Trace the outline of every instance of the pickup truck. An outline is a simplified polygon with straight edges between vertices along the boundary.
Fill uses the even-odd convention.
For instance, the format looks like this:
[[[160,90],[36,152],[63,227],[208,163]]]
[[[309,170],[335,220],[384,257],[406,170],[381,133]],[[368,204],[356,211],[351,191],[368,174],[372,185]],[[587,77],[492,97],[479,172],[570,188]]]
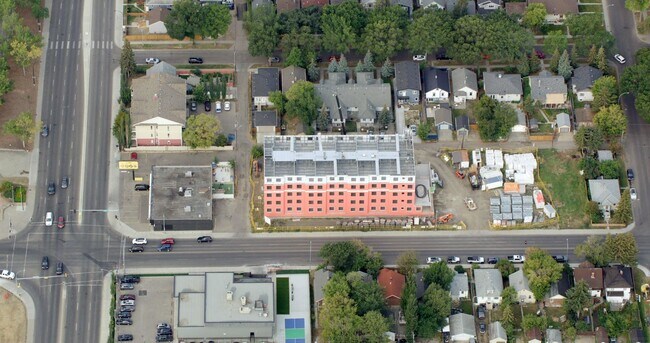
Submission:
[[[519,255],[510,255],[506,257],[510,262],[515,263],[521,263],[525,262],[525,256]]]

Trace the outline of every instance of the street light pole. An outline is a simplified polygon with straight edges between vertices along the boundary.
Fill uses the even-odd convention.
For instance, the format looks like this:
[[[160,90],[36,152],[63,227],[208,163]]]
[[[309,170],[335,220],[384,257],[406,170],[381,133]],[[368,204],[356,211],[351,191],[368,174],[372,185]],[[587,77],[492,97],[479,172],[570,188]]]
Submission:
[[[569,255],[568,256],[569,244],[569,240],[567,237],[566,242],[566,257],[568,261],[568,257]]]

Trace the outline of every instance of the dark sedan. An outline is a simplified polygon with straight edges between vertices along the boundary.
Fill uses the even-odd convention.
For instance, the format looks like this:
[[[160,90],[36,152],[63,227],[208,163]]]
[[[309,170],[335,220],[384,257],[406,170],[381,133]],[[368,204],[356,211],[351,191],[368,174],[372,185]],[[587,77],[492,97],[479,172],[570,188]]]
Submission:
[[[210,236],[201,236],[197,238],[197,242],[200,243],[208,243],[213,241],[213,238]]]

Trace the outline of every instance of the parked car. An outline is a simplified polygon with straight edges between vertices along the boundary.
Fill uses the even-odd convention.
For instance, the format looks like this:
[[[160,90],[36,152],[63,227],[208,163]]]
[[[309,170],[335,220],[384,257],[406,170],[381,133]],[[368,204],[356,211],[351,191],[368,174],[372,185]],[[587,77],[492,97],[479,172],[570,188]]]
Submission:
[[[156,337],[156,341],[159,342],[172,342],[173,340],[173,335],[157,335]]]
[[[172,250],[172,245],[170,244],[161,244],[159,248],[158,249],[159,252],[171,252]]]
[[[47,137],[49,134],[49,127],[45,125],[44,125],[41,130],[41,136],[43,137]]]
[[[8,270],[2,270],[2,272],[0,274],[0,278],[2,278],[11,280],[15,279],[15,273]]]
[[[115,323],[117,325],[132,325],[133,323],[134,322],[130,319],[118,319],[120,320],[116,320]]]
[[[427,257],[426,263],[429,264],[437,263],[442,261],[443,260],[439,257]]]
[[[484,257],[476,256],[471,256],[467,258],[467,262],[471,264],[481,264],[485,262],[485,261]]]
[[[216,101],[215,106],[215,112],[217,113],[221,113],[222,110],[221,101]]]
[[[133,290],[134,288],[134,284],[130,283],[120,283],[120,290]]]
[[[632,181],[633,179],[634,181],[634,174],[633,169],[629,168],[628,170],[627,168],[627,176],[628,180]]]
[[[637,194],[637,192],[635,188],[630,188],[630,196],[631,200],[636,200],[638,199]]]
[[[148,243],[146,238],[134,238],[132,241],[132,245],[146,245]]]
[[[131,275],[125,275],[121,277],[120,282],[123,283],[138,283],[140,282],[140,278],[139,276]]]
[[[61,183],[60,187],[63,189],[67,189],[69,185],[69,178],[67,177],[63,177],[61,181]]]
[[[56,266],[56,275],[62,275],[64,272],[64,264],[62,262],[58,262]]]
[[[120,300],[134,300],[136,299],[136,295],[134,294],[124,294],[119,297]]]
[[[546,57],[544,53],[541,50],[535,49],[535,53],[538,58],[540,59],[544,59]]]
[[[171,325],[167,323],[160,323],[158,324],[157,325],[157,329],[164,328],[171,328]]]
[[[191,101],[190,104],[190,110],[193,111],[197,111],[197,105],[196,101]]]
[[[496,264],[499,260],[499,258],[497,257],[490,257],[487,259],[487,263],[490,264]]]
[[[56,187],[54,182],[50,182],[48,185],[47,191],[48,195],[54,195],[56,190]]]
[[[41,263],[42,270],[48,270],[49,268],[49,257],[47,256],[43,256],[42,261],[42,265]]]
[[[57,225],[58,229],[63,229],[65,226],[65,220],[63,216],[59,216],[57,221]]]
[[[135,253],[136,252],[144,252],[144,247],[140,245],[135,245],[129,248],[129,252]]]
[[[161,240],[161,244],[168,244],[172,245],[175,244],[175,240],[172,238],[165,238]]]
[[[519,255],[510,255],[506,257],[510,262],[515,263],[521,263],[525,262],[525,256]]]
[[[120,306],[119,311],[122,312],[134,312],[135,310],[135,306],[133,305],[122,305],[124,306]]]
[[[160,63],[160,59],[151,57],[148,58],[146,58],[145,61],[147,64],[156,64]]]
[[[199,57],[191,57],[188,59],[188,63],[191,64],[201,64],[203,63],[203,59]]]
[[[626,62],[625,56],[624,58],[623,56],[619,54],[615,54],[614,56],[615,60],[619,62],[621,64],[625,64]]]
[[[556,262],[560,263],[564,263],[568,262],[568,257],[563,255],[552,255],[552,257]]]
[[[204,108],[206,112],[210,112],[211,110],[211,102],[209,101],[205,101],[204,104]]]
[[[120,300],[120,305],[123,306],[135,306],[135,300]]]
[[[423,55],[413,55],[412,59],[414,60],[412,61],[425,61],[427,59],[427,55],[425,54]]]
[[[485,319],[486,315],[485,313],[485,309],[481,304],[477,309],[477,313],[478,319]]]
[[[49,226],[48,227],[53,225],[53,216],[52,212],[47,212],[45,218],[45,226]]]
[[[171,328],[161,328],[157,329],[157,335],[173,335],[173,332]]]
[[[460,257],[454,256],[448,256],[447,259],[447,263],[452,264],[457,264],[461,262],[461,261]]]
[[[119,334],[117,340],[120,341],[133,341],[133,335],[129,334]]]
[[[197,238],[197,242],[200,243],[208,243],[213,241],[213,238],[210,236],[201,236]]]
[[[132,317],[132,313],[130,312],[118,312],[116,315],[116,319],[121,319],[130,318]]]
[[[479,325],[479,329],[480,333],[484,334],[485,332],[486,334],[486,324],[482,322]]]
[[[225,101],[224,104],[224,110],[226,111],[230,111],[231,107],[230,108],[230,103],[229,101]]]
[[[148,191],[150,188],[151,187],[147,184],[137,184],[134,186],[134,190],[137,191]]]

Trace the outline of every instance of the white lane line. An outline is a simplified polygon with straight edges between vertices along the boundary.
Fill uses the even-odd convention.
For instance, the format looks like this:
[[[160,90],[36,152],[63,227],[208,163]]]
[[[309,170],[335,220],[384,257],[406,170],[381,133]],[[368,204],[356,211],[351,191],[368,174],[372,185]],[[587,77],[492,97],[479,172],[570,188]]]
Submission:
[[[55,49],[58,49],[58,41],[56,41],[55,44]]]
[[[113,41],[110,41],[110,49],[113,49]]]
[[[49,49],[51,50],[53,48],[54,44],[53,40],[52,42],[51,40],[49,43]]]
[[[94,49],[95,45],[95,41],[92,41],[91,48]]]
[[[70,47],[70,41],[67,41],[67,45],[66,49],[69,49]]]
[[[61,296],[61,301],[59,307],[59,317],[57,333],[58,331],[58,337],[57,342],[65,342],[65,334],[67,330],[65,330],[65,325],[66,319],[65,315],[67,307],[67,300],[66,302],[67,294],[67,287],[64,283],[61,289],[62,289]]]

